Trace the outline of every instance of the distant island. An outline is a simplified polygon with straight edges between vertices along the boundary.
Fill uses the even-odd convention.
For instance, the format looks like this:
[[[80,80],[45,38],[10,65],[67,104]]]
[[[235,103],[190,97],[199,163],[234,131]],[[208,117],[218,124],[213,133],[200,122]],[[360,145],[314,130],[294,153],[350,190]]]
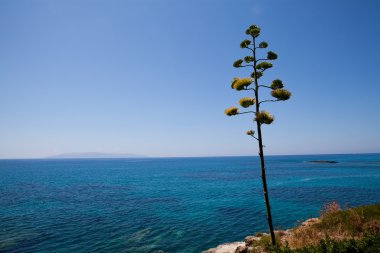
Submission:
[[[339,163],[336,161],[322,160],[316,160],[314,161],[309,161],[309,163],[315,163],[324,164],[328,164]]]
[[[104,158],[102,159],[109,158],[143,158],[147,156],[136,154],[123,154],[111,153],[91,152],[86,152],[84,153],[65,153],[52,156],[48,157],[45,158],[48,159],[80,159],[99,158]]]

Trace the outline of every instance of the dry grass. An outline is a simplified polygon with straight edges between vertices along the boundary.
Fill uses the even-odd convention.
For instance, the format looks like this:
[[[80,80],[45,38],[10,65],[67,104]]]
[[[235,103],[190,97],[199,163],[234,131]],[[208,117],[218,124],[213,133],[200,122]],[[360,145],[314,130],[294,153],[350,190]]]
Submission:
[[[336,202],[329,202],[325,204],[324,204],[319,212],[321,217],[321,218],[326,215],[333,214],[338,212],[341,211],[340,205]]]
[[[245,240],[245,247],[236,251],[242,253],[266,253],[270,252],[293,253],[310,252],[315,253],[358,252],[379,252],[380,244],[380,204],[369,205],[348,209],[350,208],[341,209],[338,203],[332,202],[324,205],[321,209],[319,218],[311,218],[302,223],[297,227],[292,229],[275,231],[276,237],[276,247],[272,246],[269,234],[258,233],[254,236],[247,237]]]
[[[321,215],[319,220],[311,224],[306,221],[298,227],[293,230],[281,240],[283,247],[285,241],[288,243],[290,248],[301,248],[307,246],[315,246],[319,244],[321,240],[327,237],[337,241],[341,241],[347,239],[360,239],[369,234],[372,235],[380,235],[380,204],[367,206],[344,210],[342,211],[339,205],[334,201],[323,206],[320,212]]]

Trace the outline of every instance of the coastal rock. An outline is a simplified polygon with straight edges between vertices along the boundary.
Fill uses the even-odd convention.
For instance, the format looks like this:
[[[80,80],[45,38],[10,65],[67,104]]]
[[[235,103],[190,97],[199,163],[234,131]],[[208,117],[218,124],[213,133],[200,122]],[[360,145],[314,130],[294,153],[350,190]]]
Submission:
[[[269,236],[269,233],[257,233],[256,236],[248,236],[244,238],[244,242],[238,242],[226,243],[202,252],[203,253],[238,253],[259,252],[265,252],[262,248],[258,246],[254,246],[254,242],[259,241],[262,236]],[[286,230],[276,230],[275,233],[276,235],[281,237],[281,241],[284,245],[291,237],[293,232],[291,228]],[[319,218],[311,218],[301,223],[299,227],[306,227],[311,226],[321,221]]]
[[[234,242],[230,243],[227,243],[220,245],[215,248],[212,248],[202,252],[203,253],[235,253],[239,246],[240,247],[244,247],[245,249],[245,243],[243,242]],[[242,251],[241,253],[243,253]]]
[[[310,226],[319,222],[321,220],[318,218],[309,218],[309,219],[301,223],[301,226]]]
[[[238,246],[236,250],[235,249],[235,253],[248,253],[248,250],[246,246]]]
[[[244,238],[244,241],[247,246],[251,245],[256,241],[260,240],[261,237],[255,236],[248,236]]]

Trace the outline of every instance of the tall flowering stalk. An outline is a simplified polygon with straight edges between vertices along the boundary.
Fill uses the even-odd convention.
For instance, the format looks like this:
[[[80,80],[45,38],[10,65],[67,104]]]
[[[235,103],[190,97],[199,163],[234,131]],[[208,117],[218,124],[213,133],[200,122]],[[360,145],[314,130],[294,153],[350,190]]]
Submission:
[[[240,112],[237,107],[232,107],[225,109],[225,115],[230,116],[249,113],[253,115],[253,120],[256,122],[257,136],[253,130],[249,130],[245,133],[258,141],[258,143],[261,171],[262,185],[267,215],[267,219],[271,237],[272,245],[275,245],[275,237],[273,225],[267,185],[262,136],[261,128],[263,124],[271,124],[275,118],[268,112],[260,109],[260,107],[263,103],[270,102],[275,102],[288,100],[291,96],[291,93],[287,90],[283,88],[284,86],[281,80],[277,79],[272,81],[270,85],[259,85],[258,81],[263,75],[265,71],[273,66],[271,62],[272,61],[277,59],[277,54],[271,51],[267,52],[266,57],[259,58],[258,54],[260,50],[266,49],[268,47],[268,43],[264,41],[260,42],[257,41],[260,34],[260,28],[255,25],[251,25],[246,31],[245,33],[250,36],[250,39],[246,39],[241,42],[240,47],[249,51],[250,51],[250,55],[246,56],[242,59],[239,59],[232,64],[236,68],[253,68],[250,77],[241,78],[235,77],[232,81],[231,88],[238,91],[249,91],[254,93],[254,97],[244,97],[238,102],[241,107],[246,108],[253,107],[254,109],[247,111]],[[259,93],[260,88],[263,88],[271,90],[270,94],[274,99],[268,99],[260,100]]]

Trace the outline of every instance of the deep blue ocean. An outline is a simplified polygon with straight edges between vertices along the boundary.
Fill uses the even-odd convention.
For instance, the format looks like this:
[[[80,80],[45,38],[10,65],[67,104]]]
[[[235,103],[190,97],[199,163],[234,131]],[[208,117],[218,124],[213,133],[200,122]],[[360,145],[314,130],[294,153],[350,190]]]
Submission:
[[[171,158],[36,160],[0,160],[0,252],[129,252],[133,253],[148,252],[199,252],[222,243],[241,240],[246,236],[259,231],[267,231],[265,208],[262,193],[258,157],[216,157],[212,158]],[[317,216],[322,204],[331,201],[337,201],[343,206],[353,206],[380,202],[380,154],[362,155],[275,156],[267,156],[267,178],[275,228],[288,228],[311,216]],[[335,160],[337,164],[311,164],[310,160]]]

